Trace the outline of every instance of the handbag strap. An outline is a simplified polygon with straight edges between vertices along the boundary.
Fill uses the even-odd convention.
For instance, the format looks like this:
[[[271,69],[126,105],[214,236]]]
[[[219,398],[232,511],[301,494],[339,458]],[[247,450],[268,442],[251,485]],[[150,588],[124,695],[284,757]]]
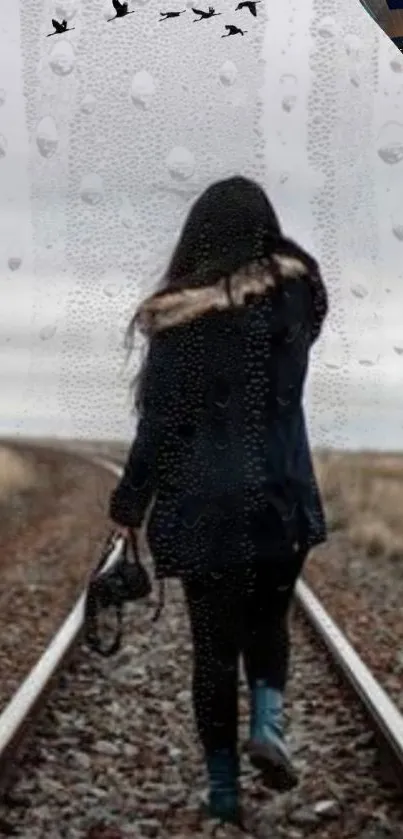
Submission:
[[[160,617],[165,604],[165,581],[160,579],[159,586],[159,594],[157,607],[154,615],[151,620],[154,623],[158,621]],[[131,538],[130,540],[133,553],[136,563],[141,564],[139,556],[138,549],[137,541],[131,531]]]

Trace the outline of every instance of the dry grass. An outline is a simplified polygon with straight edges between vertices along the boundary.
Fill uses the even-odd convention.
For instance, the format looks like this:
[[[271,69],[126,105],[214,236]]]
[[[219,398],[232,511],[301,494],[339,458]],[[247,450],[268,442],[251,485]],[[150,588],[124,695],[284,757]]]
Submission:
[[[328,524],[330,532],[343,531],[353,546],[363,549],[368,555],[396,559],[403,558],[403,524],[402,519],[403,497],[403,455],[391,453],[354,453],[323,450],[315,452],[315,468],[325,503]],[[20,455],[15,444],[9,447],[0,441],[0,504],[7,503],[17,507],[17,497],[23,495],[29,499],[36,484],[52,484],[56,477],[52,470],[50,476],[43,470],[43,475],[26,456],[29,446]],[[124,460],[128,449],[128,443],[117,441],[61,441],[73,444],[76,449],[93,449],[98,453]],[[59,441],[48,441],[53,445]]]
[[[24,458],[10,448],[0,445],[0,503],[10,500],[15,494],[30,489],[35,484],[35,474],[33,468]]]
[[[315,462],[317,474],[324,497],[329,527],[331,531],[343,530],[353,545],[364,549],[368,555],[403,559],[403,526],[402,515],[403,493],[403,455],[375,453],[353,453],[321,452],[316,455]]]

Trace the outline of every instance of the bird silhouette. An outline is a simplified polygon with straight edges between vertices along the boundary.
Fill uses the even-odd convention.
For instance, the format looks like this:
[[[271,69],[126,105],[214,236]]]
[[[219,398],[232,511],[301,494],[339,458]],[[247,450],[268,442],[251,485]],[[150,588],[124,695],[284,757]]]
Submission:
[[[246,34],[246,31],[243,31],[239,28],[233,25],[225,25],[225,28],[229,34],[221,36],[223,38],[230,37],[228,36],[239,34],[243,35]]]
[[[209,9],[208,12],[194,8],[192,8],[192,11],[196,14],[200,16],[200,17],[195,20],[194,22],[198,22],[204,19],[210,19],[211,17],[220,15],[222,13],[217,13],[213,7],[209,5]]]
[[[183,10],[179,12],[160,12],[161,17],[159,22],[172,18],[178,17],[182,14],[187,10]]]
[[[113,6],[116,12],[115,18],[108,19],[108,23],[109,22],[117,18],[121,18],[133,13],[135,11],[128,11],[128,2],[124,2],[122,3],[117,0],[112,0]]]
[[[55,32],[50,33],[46,36],[48,37],[55,36],[53,35],[61,34],[67,31],[70,31],[76,27],[68,28],[67,25],[67,20],[64,19],[61,24],[56,19],[52,19],[52,24],[55,30]]]
[[[261,2],[261,0],[243,0],[243,2],[240,2],[236,8],[236,10],[240,10],[244,8],[250,9],[249,10],[254,17],[258,16],[257,15],[256,7],[257,3]]]

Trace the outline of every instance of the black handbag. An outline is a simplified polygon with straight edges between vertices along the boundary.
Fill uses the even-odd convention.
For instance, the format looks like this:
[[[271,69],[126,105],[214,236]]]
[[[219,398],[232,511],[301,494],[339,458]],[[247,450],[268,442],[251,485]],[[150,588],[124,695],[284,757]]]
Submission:
[[[84,636],[88,647],[104,657],[111,656],[120,650],[123,631],[123,612],[125,602],[131,602],[146,598],[152,592],[152,585],[147,571],[139,558],[136,539],[133,533],[128,539],[113,531],[107,538],[99,561],[91,574],[87,588],[84,610]],[[110,646],[103,646],[100,641],[98,629],[98,617],[99,611],[114,608],[116,612],[117,627],[115,637]],[[163,587],[160,591],[160,601],[155,615],[152,620],[157,621],[163,608]],[[112,556],[117,548],[120,539],[121,546],[117,556],[111,563]]]

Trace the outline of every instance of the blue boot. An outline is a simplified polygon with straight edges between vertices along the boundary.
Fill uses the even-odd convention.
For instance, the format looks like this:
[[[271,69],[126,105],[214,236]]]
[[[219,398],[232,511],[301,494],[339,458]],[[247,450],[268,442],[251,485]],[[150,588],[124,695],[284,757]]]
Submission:
[[[206,760],[209,779],[209,791],[208,814],[211,818],[218,819],[223,822],[229,822],[235,824],[240,824],[241,818],[238,783],[239,769],[239,760],[237,754],[228,749],[221,749],[206,755]]]
[[[283,719],[283,694],[279,691],[269,687],[265,681],[257,680],[253,686],[251,694],[251,708],[250,737],[247,748],[251,763],[262,772],[265,783],[276,790],[285,791],[295,786],[298,782],[298,778],[292,763],[288,749],[284,740]]]

